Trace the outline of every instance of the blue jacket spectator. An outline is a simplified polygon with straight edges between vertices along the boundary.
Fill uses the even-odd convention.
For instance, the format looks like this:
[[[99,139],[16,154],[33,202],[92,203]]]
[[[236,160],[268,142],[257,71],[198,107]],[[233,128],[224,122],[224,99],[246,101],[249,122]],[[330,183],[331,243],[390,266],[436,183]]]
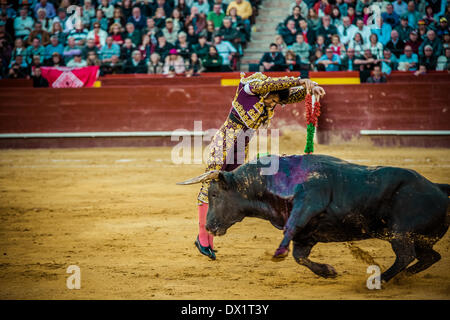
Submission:
[[[386,12],[382,12],[381,16],[385,22],[386,23],[390,24],[392,28],[393,28],[398,25],[400,18],[400,16],[395,13],[393,9],[393,5],[392,4],[388,4],[386,7]]]
[[[318,66],[323,66],[326,72],[327,71],[339,71],[341,62],[339,55],[333,53],[332,49],[331,48],[327,48],[325,54],[320,58],[316,61],[316,64],[320,72],[321,67]]]
[[[26,61],[29,66],[32,62],[33,56],[36,55],[40,56],[40,63],[43,63],[45,54],[45,48],[40,44],[40,40],[37,37],[32,40],[32,44],[28,47],[27,48],[25,52],[26,56]]]
[[[392,30],[391,26],[387,23],[384,23],[382,18],[378,17],[377,19],[376,17],[376,22],[371,28],[371,32],[377,35],[378,36],[378,40],[384,47],[390,39],[390,35]]]
[[[419,59],[417,54],[413,53],[412,48],[408,45],[406,45],[404,50],[404,54],[400,56],[399,61],[398,59],[399,64],[398,69],[402,71],[416,71],[418,66]]]
[[[27,14],[27,9],[23,7],[19,10],[19,16],[14,19],[14,24],[15,36],[17,37],[21,37],[23,38],[29,35],[32,29],[34,24],[34,20],[29,16]]]
[[[63,45],[59,43],[58,38],[57,36],[52,36],[50,39],[50,44],[48,44],[45,48],[45,59],[47,59],[51,58],[52,54],[55,52],[59,53],[61,56],[63,55],[64,47]]]
[[[52,18],[56,16],[56,12],[54,7],[52,3],[47,1],[48,0],[40,0],[40,2],[35,5],[34,9],[35,17],[37,17],[37,13],[40,8],[44,8],[46,11],[46,15],[48,18]]]
[[[393,5],[394,11],[397,15],[402,16],[407,11],[408,7],[406,3],[404,1],[400,0],[397,0],[392,3]]]
[[[101,47],[100,54],[100,59],[103,61],[109,61],[113,55],[120,56],[120,46],[114,43],[113,44],[113,40],[111,36],[110,36],[106,38],[106,42],[104,46]]]
[[[146,27],[146,17],[143,16],[139,7],[134,7],[132,11],[132,16],[129,17],[127,23],[132,23],[135,27],[135,29],[140,30],[141,30]]]

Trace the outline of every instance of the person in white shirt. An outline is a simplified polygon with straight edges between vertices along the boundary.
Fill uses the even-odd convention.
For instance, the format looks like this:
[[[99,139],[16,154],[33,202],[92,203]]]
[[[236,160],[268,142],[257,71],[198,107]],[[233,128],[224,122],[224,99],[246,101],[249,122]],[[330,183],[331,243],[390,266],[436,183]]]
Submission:
[[[67,63],[67,67],[77,67],[75,68],[85,67],[87,66],[87,62],[86,61],[82,59],[81,55],[75,55],[74,58]]]
[[[343,21],[343,25],[337,27],[339,38],[340,36],[341,41],[344,45],[348,45],[348,44],[353,38],[357,30],[357,27],[351,24],[351,20],[348,16],[344,16],[342,20]]]

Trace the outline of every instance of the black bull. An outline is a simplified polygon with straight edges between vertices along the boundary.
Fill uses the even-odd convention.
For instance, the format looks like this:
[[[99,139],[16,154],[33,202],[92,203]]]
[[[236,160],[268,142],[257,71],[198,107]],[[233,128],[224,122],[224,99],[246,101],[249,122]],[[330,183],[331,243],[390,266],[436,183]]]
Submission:
[[[293,239],[293,256],[298,263],[307,267],[316,274],[323,277],[334,277],[338,274],[332,266],[311,261],[308,257],[313,246],[319,242],[338,242],[376,238],[389,241],[396,256],[394,264],[382,274],[382,281],[388,281],[404,269],[411,274],[425,270],[440,259],[440,254],[433,250],[433,245],[445,235],[449,225],[449,218],[447,212],[449,201],[450,185],[433,183],[414,171],[395,167],[370,167],[353,164],[333,157],[322,155],[276,157],[279,161],[279,171],[273,175],[261,175],[261,168],[265,166],[260,163],[247,163],[231,172],[214,171],[188,181],[183,184],[192,183],[212,179],[208,194],[209,204],[206,229],[214,235],[224,235],[229,227],[247,217],[255,217],[269,220],[276,228],[285,230],[281,248],[286,248]],[[413,266],[407,266],[416,259],[418,260]]]

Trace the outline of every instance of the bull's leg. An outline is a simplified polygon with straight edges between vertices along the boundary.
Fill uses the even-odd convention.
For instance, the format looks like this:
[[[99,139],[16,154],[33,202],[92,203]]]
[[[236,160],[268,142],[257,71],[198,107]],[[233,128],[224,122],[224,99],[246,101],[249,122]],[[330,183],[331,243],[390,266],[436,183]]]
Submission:
[[[428,268],[432,265],[437,262],[441,259],[441,255],[433,249],[431,244],[422,243],[424,242],[419,243],[415,242],[415,250],[418,262],[411,266],[406,269],[407,274],[414,274],[422,271]]]
[[[396,255],[396,259],[393,265],[381,275],[381,281],[387,282],[399,273],[406,269],[406,268],[415,258],[415,254],[414,245],[412,241],[409,237],[405,236],[400,236],[390,241],[393,250]]]
[[[331,266],[327,264],[322,264],[311,261],[308,257],[312,248],[316,243],[309,243],[307,244],[294,241],[293,251],[293,255],[296,262],[307,267],[314,273],[322,277],[327,278],[336,278],[337,274],[336,270]]]

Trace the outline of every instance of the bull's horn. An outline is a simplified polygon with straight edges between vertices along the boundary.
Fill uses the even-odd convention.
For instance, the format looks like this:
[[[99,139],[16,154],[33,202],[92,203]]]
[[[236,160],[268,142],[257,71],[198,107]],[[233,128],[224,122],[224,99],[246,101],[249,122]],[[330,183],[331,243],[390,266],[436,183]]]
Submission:
[[[194,178],[181,182],[175,183],[178,185],[187,185],[199,183],[204,182],[204,181],[218,178],[220,170],[214,170],[212,171],[210,171],[203,174]]]

